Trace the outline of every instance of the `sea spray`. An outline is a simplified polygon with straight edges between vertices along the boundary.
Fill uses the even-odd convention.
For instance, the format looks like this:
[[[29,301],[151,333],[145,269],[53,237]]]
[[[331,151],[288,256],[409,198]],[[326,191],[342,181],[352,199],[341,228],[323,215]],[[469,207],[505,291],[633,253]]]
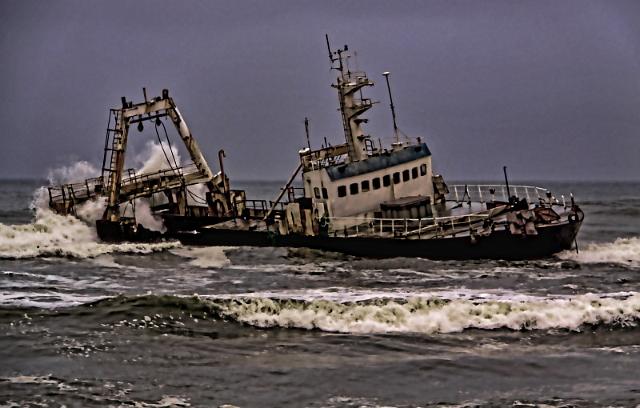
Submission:
[[[17,259],[39,257],[59,257],[90,258],[109,253],[131,253],[146,254],[161,251],[181,246],[176,242],[164,242],[149,244],[138,243],[106,244],[99,243],[95,229],[76,217],[58,215],[45,208],[37,208],[33,223],[28,224],[6,225],[0,223],[0,258],[9,259]]]
[[[82,181],[89,178],[93,178],[99,175],[98,169],[90,163],[86,161],[79,161],[67,166],[62,166],[48,171],[47,179],[51,185],[55,185]]]
[[[175,145],[170,147],[165,143],[158,143],[154,141],[148,141],[145,146],[145,150],[134,157],[133,160],[135,164],[139,169],[135,174],[142,174],[151,173],[170,168],[181,165],[181,158]],[[172,161],[167,163],[167,156]],[[176,163],[172,163],[175,157]]]

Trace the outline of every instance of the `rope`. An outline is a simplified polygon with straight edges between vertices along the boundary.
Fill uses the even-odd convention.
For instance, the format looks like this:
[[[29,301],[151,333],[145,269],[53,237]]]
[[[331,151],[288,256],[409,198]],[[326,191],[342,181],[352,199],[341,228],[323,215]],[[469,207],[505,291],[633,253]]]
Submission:
[[[159,124],[155,123],[154,129],[156,133],[158,141],[167,162],[170,167],[170,169],[175,171],[179,167],[176,160],[172,150],[171,146],[166,129],[161,121],[160,123],[163,127],[169,148],[171,154],[173,158],[174,164],[172,164],[170,159],[166,152],[161,139],[158,129],[158,125]]]
[[[206,204],[206,200],[200,196],[199,196],[196,194],[191,192],[190,190],[186,189],[187,192],[195,202],[202,204]]]
[[[162,125],[165,136],[165,138],[169,147],[170,152],[173,159],[174,164],[176,168],[180,167],[178,166],[176,158],[173,152],[172,146],[170,140],[168,136],[168,133],[164,124],[161,120],[160,123]]]

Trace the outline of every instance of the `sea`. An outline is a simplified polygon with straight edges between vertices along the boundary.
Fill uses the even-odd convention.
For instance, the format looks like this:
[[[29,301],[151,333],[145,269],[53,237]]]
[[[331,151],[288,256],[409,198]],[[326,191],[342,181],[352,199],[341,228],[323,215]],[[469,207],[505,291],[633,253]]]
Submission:
[[[186,247],[177,242],[105,244],[98,241],[93,223],[54,214],[47,209],[39,180],[0,180],[0,407],[536,407],[640,407],[640,182],[527,182],[549,188],[555,195],[572,193],[586,215],[575,249],[533,261],[435,261],[419,258],[369,259],[305,249],[234,247]],[[245,188],[252,197],[271,199],[282,185],[276,182],[234,182],[234,188]]]

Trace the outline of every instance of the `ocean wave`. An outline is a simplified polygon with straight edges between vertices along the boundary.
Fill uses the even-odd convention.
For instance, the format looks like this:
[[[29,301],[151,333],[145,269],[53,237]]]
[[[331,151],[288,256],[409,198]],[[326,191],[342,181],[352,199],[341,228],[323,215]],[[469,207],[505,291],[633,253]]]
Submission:
[[[0,223],[0,259],[19,259],[43,257],[93,258],[100,255],[111,253],[147,254],[175,248],[181,245],[177,242],[139,243],[105,244],[99,242],[95,229],[75,217],[58,215],[45,208],[36,208],[36,215],[33,223],[9,225]]]
[[[571,251],[565,251],[558,254],[558,258],[576,261],[580,263],[607,263],[624,265],[634,267],[640,267],[640,237],[633,237],[629,238],[617,238],[614,242],[602,243],[589,243],[580,247],[579,252]]]
[[[520,301],[495,301],[446,300],[438,298],[372,299],[365,302],[343,303],[327,300],[301,300],[262,298],[243,298],[212,301],[222,315],[240,322],[259,327],[275,327],[313,329],[331,332],[356,333],[416,332],[429,334],[458,332],[468,329],[484,329],[537,330],[556,329],[579,330],[582,326],[599,324],[628,326],[635,325],[640,318],[640,294],[636,293],[625,298],[608,298],[595,295],[583,295],[570,298],[547,299],[543,298]]]
[[[206,269],[211,268],[219,268],[227,266],[232,262],[226,257],[225,251],[236,247],[210,246],[206,247],[185,247],[169,251],[173,254],[182,257],[190,259],[189,264],[197,267]]]
[[[208,319],[231,321],[260,328],[290,328],[355,334],[384,333],[414,333],[431,334],[460,332],[471,329],[492,330],[546,330],[555,329],[578,331],[589,325],[602,325],[614,327],[635,327],[640,320],[640,293],[587,294],[569,297],[546,297],[523,295],[462,294],[457,297],[451,293],[418,294],[414,293],[356,293],[346,297],[350,301],[341,301],[339,293],[329,293],[325,296],[317,292],[302,294],[255,294],[200,296],[152,295],[112,297],[77,306],[84,316],[88,309],[96,314],[113,318],[117,314],[139,319],[180,313],[204,321]]]

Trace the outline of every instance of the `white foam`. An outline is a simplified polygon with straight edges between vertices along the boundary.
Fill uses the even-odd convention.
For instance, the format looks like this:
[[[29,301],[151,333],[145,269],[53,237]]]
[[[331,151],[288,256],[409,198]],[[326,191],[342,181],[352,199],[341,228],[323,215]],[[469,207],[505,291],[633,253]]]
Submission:
[[[76,213],[77,217],[89,224],[93,225],[97,219],[101,219],[103,215],[107,205],[106,201],[106,197],[99,197],[93,200],[89,200],[81,204],[76,207]]]
[[[159,408],[182,407],[187,407],[191,406],[191,405],[186,398],[175,396],[163,396],[160,400],[154,403],[146,402],[135,402],[133,407],[148,407]]]
[[[155,172],[161,170],[168,169],[176,165],[172,162],[175,156],[177,166],[180,166],[181,160],[177,147],[172,145],[170,149],[166,143],[162,142],[161,144],[154,141],[148,141],[143,152],[134,158],[135,165],[140,167],[136,174],[143,174]],[[171,162],[167,162],[167,157],[165,156],[165,152]]]
[[[374,294],[352,294],[346,297],[349,301],[335,301],[341,295],[335,294],[310,300],[308,292],[297,299],[295,295],[284,298],[264,297],[260,294],[225,296],[223,301],[213,298],[209,300],[215,304],[229,317],[241,322],[261,327],[288,327],[350,333],[381,333],[396,332],[441,333],[458,332],[468,329],[491,329],[534,330],[557,329],[579,330],[584,324],[610,324],[633,325],[640,317],[640,293],[606,294],[587,294],[571,297],[542,297],[526,295],[479,293],[462,293],[456,300],[454,292],[440,295],[391,292],[382,296]]]
[[[225,256],[225,250],[233,249],[233,247],[212,246],[208,247],[200,247],[182,248],[171,251],[173,254],[192,259],[188,262],[191,265],[202,268],[221,268],[230,264],[230,260]]]
[[[53,379],[49,376],[33,376],[19,375],[12,377],[0,377],[0,381],[2,381],[17,384],[54,384],[58,385],[59,381]]]
[[[106,298],[105,296],[92,296],[49,291],[45,292],[19,292],[13,290],[9,292],[4,292],[0,291],[0,306],[21,307],[30,307],[46,309],[53,309],[74,306],[97,301]]]
[[[99,243],[95,229],[75,217],[58,215],[47,209],[37,208],[34,222],[27,224],[10,225],[0,224],[0,258],[9,258],[16,259],[38,257],[58,257],[91,258],[104,254],[113,253],[127,253],[146,254],[161,251],[181,246],[176,242],[107,244]]]
[[[153,215],[150,204],[146,198],[140,198],[135,200],[135,216],[136,222],[153,231],[165,232],[166,230],[162,218],[157,216]],[[125,210],[125,215],[133,216],[133,212],[131,210],[128,215]],[[127,209],[132,210],[131,206],[128,206]]]
[[[621,264],[636,267],[640,267],[640,237],[633,237],[629,238],[617,238],[614,242],[604,243],[589,243],[579,247],[579,254],[574,251],[565,251],[557,255],[562,259],[573,260],[582,263],[610,263]]]

